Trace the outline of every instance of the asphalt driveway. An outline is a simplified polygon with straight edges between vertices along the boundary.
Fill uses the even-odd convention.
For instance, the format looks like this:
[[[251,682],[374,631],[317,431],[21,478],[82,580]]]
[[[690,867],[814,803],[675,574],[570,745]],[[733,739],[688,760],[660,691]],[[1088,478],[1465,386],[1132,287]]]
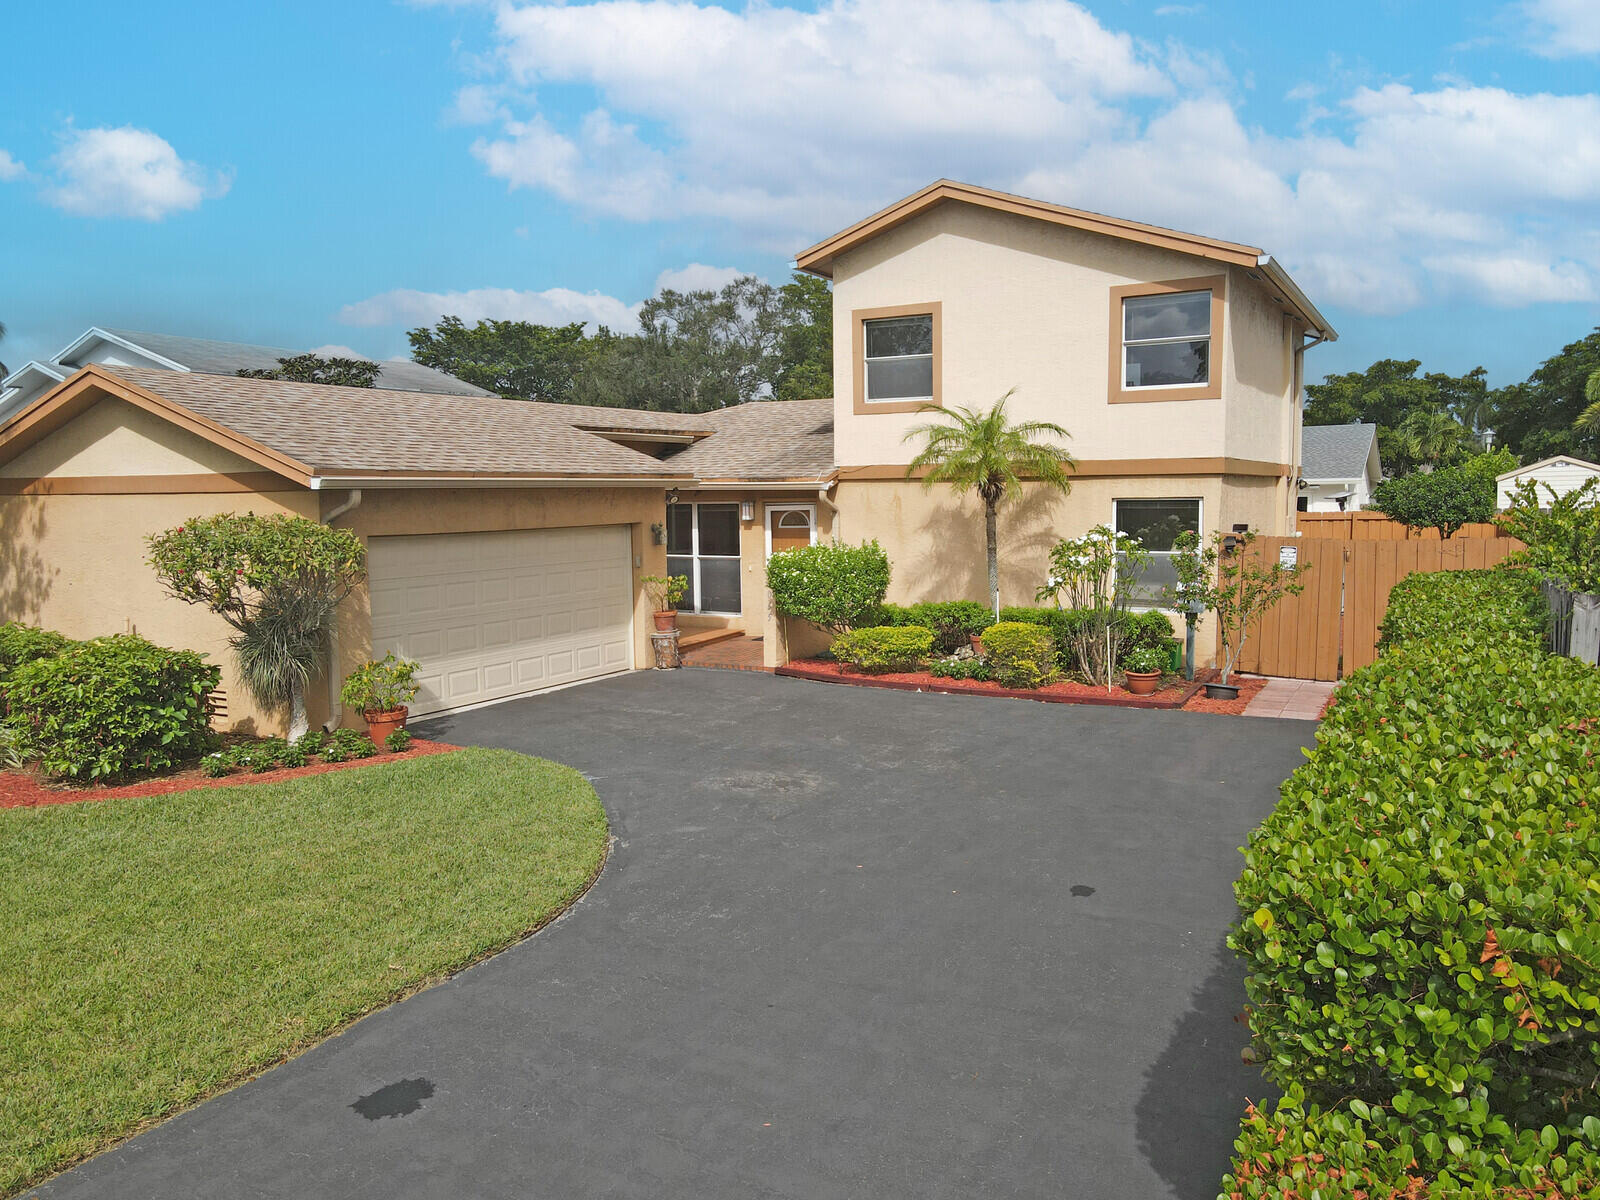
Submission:
[[[1311,724],[846,689],[749,673],[691,670],[628,676],[426,723],[427,737],[527,751],[578,766],[593,778],[618,840],[603,877],[568,917],[495,959],[370,1018],[298,1059],[39,1188],[49,1197],[553,1197],[725,1198],[1215,1197],[1244,1098],[1265,1089],[1242,1060],[1241,978],[1223,946],[1244,833],[1269,810]]]

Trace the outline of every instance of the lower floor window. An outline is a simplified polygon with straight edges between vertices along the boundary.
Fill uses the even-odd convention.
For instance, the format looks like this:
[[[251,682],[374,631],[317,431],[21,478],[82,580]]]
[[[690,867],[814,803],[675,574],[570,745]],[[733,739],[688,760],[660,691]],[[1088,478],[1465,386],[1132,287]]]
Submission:
[[[1196,499],[1120,499],[1114,502],[1114,519],[1116,532],[1136,538],[1150,555],[1149,565],[1133,589],[1135,600],[1142,603],[1160,603],[1166,589],[1176,584],[1177,578],[1172,562],[1173,544],[1179,533],[1201,529],[1201,501]]]
[[[733,502],[701,503],[682,502],[667,506],[667,565],[669,574],[686,576],[690,589],[679,607],[682,611],[738,615],[741,611],[739,504]]]

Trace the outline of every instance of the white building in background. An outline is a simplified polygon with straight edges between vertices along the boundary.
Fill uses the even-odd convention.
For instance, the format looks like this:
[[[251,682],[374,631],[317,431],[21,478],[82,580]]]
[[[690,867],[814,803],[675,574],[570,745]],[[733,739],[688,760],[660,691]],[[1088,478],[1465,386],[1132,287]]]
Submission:
[[[1303,512],[1359,511],[1371,503],[1373,489],[1383,476],[1376,438],[1376,424],[1354,422],[1340,425],[1303,427],[1298,509]]]
[[[1590,479],[1600,477],[1600,465],[1568,455],[1548,458],[1497,476],[1497,508],[1504,512],[1510,505],[1512,492],[1526,480],[1533,480],[1541,502],[1548,502],[1551,488],[1557,495],[1563,495],[1581,486]]]

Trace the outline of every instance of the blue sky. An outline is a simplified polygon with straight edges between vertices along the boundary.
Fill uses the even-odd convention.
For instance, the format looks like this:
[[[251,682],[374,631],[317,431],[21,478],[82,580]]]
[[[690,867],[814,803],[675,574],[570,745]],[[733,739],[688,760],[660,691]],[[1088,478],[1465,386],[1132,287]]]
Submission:
[[[1343,340],[1312,355],[1312,377],[1390,356],[1422,358],[1426,369],[1460,372],[1482,363],[1503,384],[1600,323],[1600,13],[1593,0],[1267,5],[1254,2],[839,0],[824,4],[392,3],[381,0],[203,6],[78,4],[70,33],[46,5],[9,6],[0,24],[13,53],[0,80],[0,319],[11,329],[0,355],[10,365],[54,352],[90,323],[303,347],[347,346],[374,358],[405,353],[404,329],[439,315],[603,320],[618,328],[660,283],[715,283],[740,270],[781,280],[794,251],[941,175],[1261,245],[1278,256],[1339,327]]]

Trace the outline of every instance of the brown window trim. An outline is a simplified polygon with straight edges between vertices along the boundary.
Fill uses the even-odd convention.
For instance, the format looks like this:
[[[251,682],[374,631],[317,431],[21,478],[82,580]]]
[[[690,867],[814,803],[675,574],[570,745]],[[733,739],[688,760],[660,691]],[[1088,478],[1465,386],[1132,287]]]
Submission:
[[[1109,403],[1138,403],[1220,399],[1222,390],[1224,330],[1227,276],[1220,275],[1112,287],[1110,294]],[[1208,383],[1191,387],[1127,388],[1123,385],[1123,302],[1126,298],[1207,290],[1212,292],[1211,326]]]
[[[865,365],[864,324],[870,320],[907,316],[930,315],[932,322],[932,406],[942,407],[942,303],[936,302],[853,310],[851,314],[853,333],[853,413],[860,415],[915,412],[927,406],[931,402],[922,400],[868,402],[865,396]]]

